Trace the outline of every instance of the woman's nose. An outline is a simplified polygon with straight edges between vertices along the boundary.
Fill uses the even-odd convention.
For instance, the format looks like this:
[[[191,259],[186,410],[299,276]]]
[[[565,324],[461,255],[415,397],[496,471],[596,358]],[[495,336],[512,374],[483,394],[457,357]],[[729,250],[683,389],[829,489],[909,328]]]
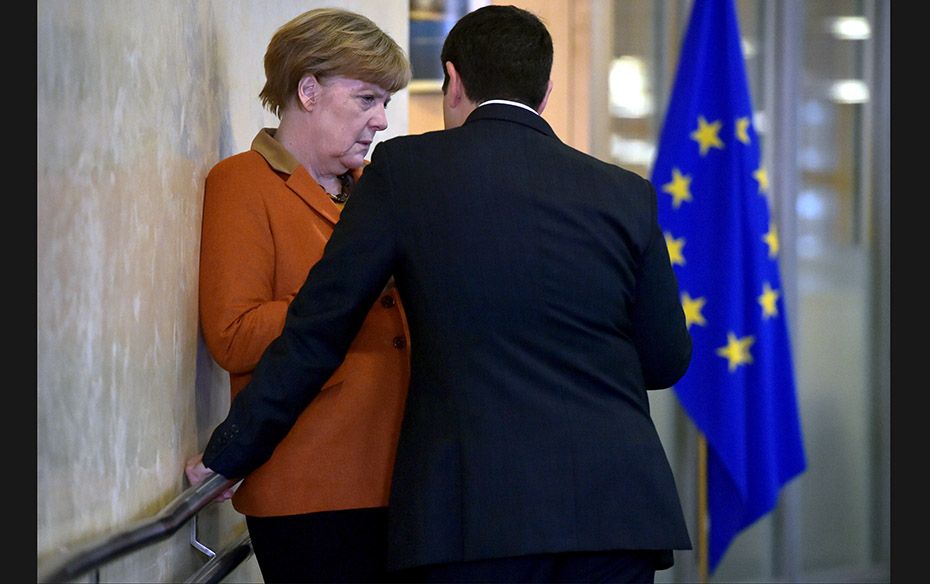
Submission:
[[[385,106],[383,104],[379,104],[376,108],[370,123],[377,131],[384,131],[388,126],[388,124]]]

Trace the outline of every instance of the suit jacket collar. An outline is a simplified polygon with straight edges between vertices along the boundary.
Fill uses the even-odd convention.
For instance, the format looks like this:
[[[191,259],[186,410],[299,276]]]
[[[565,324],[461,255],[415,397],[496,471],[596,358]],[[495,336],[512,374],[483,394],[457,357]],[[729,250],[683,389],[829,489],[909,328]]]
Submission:
[[[486,120],[500,120],[517,123],[528,127],[545,135],[557,138],[550,125],[539,115],[523,108],[512,105],[497,103],[478,106],[466,119],[465,124]]]
[[[322,187],[284,146],[274,138],[275,128],[264,128],[258,132],[251,145],[251,149],[260,154],[274,170],[287,176],[285,183],[293,192],[324,217],[334,224],[338,221],[342,210],[331,200]],[[357,169],[352,171],[356,182],[360,176],[361,170]]]

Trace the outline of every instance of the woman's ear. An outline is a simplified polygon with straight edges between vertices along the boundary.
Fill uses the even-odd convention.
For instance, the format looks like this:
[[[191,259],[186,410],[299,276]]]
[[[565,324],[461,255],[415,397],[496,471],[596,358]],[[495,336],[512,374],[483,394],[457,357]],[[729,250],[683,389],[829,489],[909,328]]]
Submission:
[[[311,111],[318,98],[320,90],[320,86],[315,76],[309,74],[302,77],[298,84],[297,93],[298,101],[304,110]]]

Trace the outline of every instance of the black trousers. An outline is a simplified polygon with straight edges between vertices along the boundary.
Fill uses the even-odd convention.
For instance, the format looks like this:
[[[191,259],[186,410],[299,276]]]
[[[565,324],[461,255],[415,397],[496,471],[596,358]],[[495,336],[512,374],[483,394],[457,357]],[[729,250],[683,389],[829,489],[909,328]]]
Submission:
[[[396,574],[395,579],[399,581],[437,583],[636,583],[654,584],[655,571],[673,566],[673,552],[669,550],[611,550],[613,551],[552,553],[425,566],[419,567]]]
[[[274,517],[246,517],[247,525],[256,559],[266,584],[359,582],[372,583],[388,582],[390,577],[385,573],[387,543],[387,508],[366,508]]]

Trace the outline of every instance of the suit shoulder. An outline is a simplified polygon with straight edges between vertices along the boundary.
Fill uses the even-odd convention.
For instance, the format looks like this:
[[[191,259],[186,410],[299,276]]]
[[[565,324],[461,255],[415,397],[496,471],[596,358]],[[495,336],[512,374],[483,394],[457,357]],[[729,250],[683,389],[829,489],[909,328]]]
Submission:
[[[370,159],[372,164],[394,163],[401,164],[408,163],[428,166],[443,163],[443,155],[459,150],[449,144],[448,139],[450,130],[438,130],[419,134],[397,136],[385,140],[377,144],[371,152]]]
[[[205,180],[205,186],[208,191],[219,191],[230,197],[232,193],[239,193],[241,197],[248,193],[265,191],[269,185],[280,183],[278,175],[262,155],[255,151],[249,150],[228,157],[215,164],[208,173]]]
[[[207,200],[241,201],[252,200],[261,200],[275,185],[284,184],[262,155],[250,150],[233,155],[222,160],[214,165],[210,170],[204,180],[204,193]]]
[[[234,175],[244,175],[248,176],[268,166],[264,158],[257,152],[253,150],[248,150],[230,156],[217,162],[209,171],[208,177],[218,177]]]
[[[433,144],[446,138],[450,131],[448,130],[435,130],[417,134],[412,134],[397,136],[387,139],[379,143],[375,149],[390,150],[394,151],[414,148],[426,148]]]
[[[648,192],[652,190],[652,184],[650,180],[633,171],[614,163],[607,162],[591,155],[571,147],[566,146],[578,157],[587,168],[587,171],[605,180],[616,181],[620,182],[628,189],[632,188],[637,190],[641,189]]]

